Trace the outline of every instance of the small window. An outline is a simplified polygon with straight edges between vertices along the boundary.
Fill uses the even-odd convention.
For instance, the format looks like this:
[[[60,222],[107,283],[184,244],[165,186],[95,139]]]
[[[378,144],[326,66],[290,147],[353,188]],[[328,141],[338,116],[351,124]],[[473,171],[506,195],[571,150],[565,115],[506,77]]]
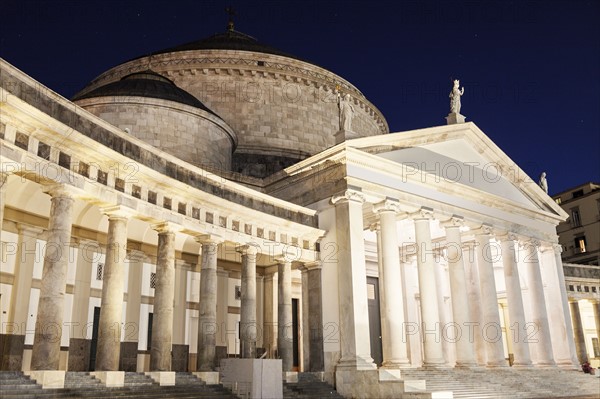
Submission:
[[[559,197],[555,199],[556,204],[560,205],[562,202],[561,198]]]
[[[235,299],[237,300],[241,300],[241,286],[237,285],[235,287]]]
[[[60,152],[59,155],[59,165],[67,169],[70,169],[71,163],[71,158],[69,155],[62,152]]]
[[[107,185],[108,175],[107,173],[100,170],[98,170],[97,179],[98,182],[102,184]]]
[[[103,263],[99,263],[97,267],[96,276],[96,280],[98,281],[102,281],[103,279],[103,269],[104,265]]]
[[[150,287],[151,289],[155,289],[156,287],[156,273],[152,272],[150,278]]]
[[[157,196],[156,192],[150,191],[148,191],[148,202],[152,204],[156,204],[157,200]]]
[[[170,198],[166,197],[164,197],[163,200],[163,208],[170,210],[172,209],[172,200]]]
[[[581,220],[580,215],[579,208],[574,208],[572,209],[571,210],[571,226],[574,227],[580,227],[581,225]]]
[[[574,191],[572,194],[572,198],[576,198],[581,197],[585,194],[584,193],[583,189],[579,189],[581,190]]]
[[[89,177],[89,164],[79,161],[79,174],[83,175],[81,176]]]
[[[264,61],[257,61],[257,65],[260,66],[265,66],[265,65]]]
[[[42,142],[39,142],[38,145],[38,156],[44,159],[49,160],[50,156],[50,146]]]
[[[136,198],[141,199],[141,187],[137,185],[132,185],[132,196]]]
[[[227,218],[222,216],[219,216],[219,225],[220,227],[224,227],[225,229],[227,222]]]
[[[567,286],[569,287],[569,291],[574,291],[574,286],[572,285]]]
[[[20,148],[27,150],[28,148],[29,140],[29,136],[26,135],[20,132],[16,133],[15,141],[15,145]]]
[[[589,286],[584,286],[584,292],[589,292],[590,291]]]
[[[232,222],[232,230],[238,232],[239,232],[239,230],[240,222],[235,220],[233,221]]]
[[[123,179],[117,178],[115,180],[115,188],[117,191],[124,192],[125,190],[125,182]]]
[[[213,224],[213,214],[209,212],[206,212],[205,217],[206,224],[207,223]]]
[[[591,289],[593,293],[596,293],[597,291],[597,287],[596,286],[592,286]]]
[[[184,203],[179,202],[178,205],[178,213],[183,214],[181,215],[186,215],[187,205],[188,204]]]
[[[199,220],[200,218],[200,209],[195,207],[192,207],[192,218]]]

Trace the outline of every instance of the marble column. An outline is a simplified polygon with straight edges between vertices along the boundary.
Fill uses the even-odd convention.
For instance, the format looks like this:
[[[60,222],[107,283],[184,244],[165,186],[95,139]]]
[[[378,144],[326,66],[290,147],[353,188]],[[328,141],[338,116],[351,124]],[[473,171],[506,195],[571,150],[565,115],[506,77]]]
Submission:
[[[305,367],[305,371],[314,372],[324,371],[324,354],[322,308],[322,286],[321,277],[322,265],[321,261],[304,263],[302,269],[302,280],[303,314],[305,330],[303,336],[305,339],[305,345],[308,346]],[[306,306],[306,311],[303,310]]]
[[[528,331],[526,321],[520,281],[519,270],[515,251],[515,247],[517,239],[516,235],[510,233],[501,237],[502,257],[505,281],[509,321],[510,325],[506,324],[507,332],[507,336],[512,345],[514,358],[513,363],[513,367],[531,367],[532,363],[529,346],[526,335]]]
[[[404,330],[405,321],[404,312],[404,292],[402,288],[396,216],[400,211],[400,207],[397,201],[387,200],[374,205],[373,210],[378,214],[380,223],[380,233],[378,237],[381,241],[379,257],[381,257],[380,268],[380,279],[383,275],[383,299],[380,304],[381,310],[382,339],[383,359],[382,367],[392,369],[410,366],[408,355],[407,342]]]
[[[463,254],[466,260],[465,269],[467,284],[467,291],[469,310],[471,318],[468,328],[472,328],[472,330],[466,329],[470,336],[472,331],[474,344],[476,360],[478,366],[485,366],[487,362],[485,343],[482,332],[483,322],[483,316],[481,302],[481,291],[479,274],[477,266],[475,253],[476,241],[467,241],[463,249]]]
[[[590,301],[593,309],[594,318],[595,322],[596,334],[597,337],[600,341],[600,301],[596,299]]]
[[[44,262],[36,324],[35,336],[32,351],[31,370],[59,370],[60,347],[64,310],[64,300],[66,292],[66,286],[69,246],[71,238],[72,218],[74,199],[72,191],[66,185],[55,185],[45,188],[45,192],[52,196],[48,228],[48,238],[45,249]]]
[[[31,293],[33,270],[36,258],[37,237],[43,232],[43,229],[37,227],[20,224],[18,224],[17,255],[14,272],[14,280],[11,292],[7,324],[2,328],[5,332],[4,341],[4,352],[0,364],[0,370],[20,371],[22,368],[22,361],[28,316],[28,312]]]
[[[536,341],[532,346],[534,350],[536,366],[546,367],[555,366],[547,311],[545,299],[538,252],[539,242],[533,240],[523,244],[526,254],[523,261],[523,264],[529,285],[530,296],[529,294],[532,320],[537,330]]]
[[[297,268],[301,271],[302,297],[301,296],[302,303],[302,326],[300,335],[302,342],[302,359],[301,364],[302,366],[301,371],[308,372],[310,365],[310,338],[309,315],[309,305],[308,282],[308,269],[303,265],[302,265]]]
[[[241,357],[252,359],[256,358],[256,342],[258,330],[257,326],[256,289],[256,262],[258,251],[256,247],[252,245],[241,245],[235,249],[242,254],[241,271],[240,329],[241,345]]]
[[[471,321],[471,316],[469,311],[468,290],[466,278],[461,236],[460,227],[464,225],[464,219],[454,215],[451,219],[441,224],[445,228],[447,241],[446,254],[449,270],[449,278],[451,294],[451,301],[453,317],[453,321],[457,324],[462,334],[456,341],[456,367],[473,367],[477,366],[477,362],[475,358],[475,353],[474,342],[465,332]]]
[[[8,178],[9,173],[0,172],[0,232],[2,231],[3,225],[3,218],[4,210],[6,199],[6,185]]]
[[[341,342],[341,357],[337,366],[338,370],[369,370],[377,369],[370,354],[370,338],[368,310],[366,270],[364,240],[363,205],[366,199],[361,192],[354,190],[347,190],[341,194],[333,196],[331,202],[335,205],[336,223],[336,237],[338,265],[338,286],[340,323],[339,327]]]
[[[283,257],[278,259],[278,336],[277,343],[279,356],[282,360],[282,372],[292,371],[293,363],[293,350],[292,295],[291,261]]]
[[[574,334],[574,338],[577,354],[578,359],[580,364],[582,364],[589,361],[586,348],[585,341],[584,331],[580,311],[579,304],[577,300],[573,300],[569,302],[572,319],[573,328]]]
[[[173,314],[173,325],[172,329],[173,333],[172,348],[172,371],[177,371],[182,372],[188,370],[189,354],[189,346],[185,343],[186,323],[187,287],[187,274],[189,267],[184,261],[177,261],[175,267],[174,309]]]
[[[107,249],[103,274],[102,297],[98,331],[98,336],[95,371],[119,371],[120,346],[122,327],[121,323],[122,319],[125,267],[125,259],[127,255],[127,216],[117,210],[107,212],[109,222],[107,240]]]
[[[217,324],[217,255],[218,245],[223,241],[220,237],[213,235],[203,235],[196,238],[202,244],[202,250],[200,284],[200,304],[198,331],[198,344],[197,367],[197,371],[214,371],[217,365],[215,363]]]
[[[487,225],[483,225],[480,229],[475,232],[476,246],[475,250],[480,282],[483,326],[482,331],[485,343],[487,362],[487,367],[506,367],[507,363],[504,353],[500,317],[498,307],[498,300],[492,259],[491,246],[490,242],[492,230],[491,226]]]
[[[218,348],[216,351],[217,357],[227,355],[227,337],[226,333],[227,329],[228,309],[229,304],[228,303],[229,273],[227,270],[219,269],[217,271],[217,310],[216,319],[217,327],[216,348],[221,347],[221,356]]]
[[[278,281],[276,272],[272,271],[267,267],[264,278],[264,310],[263,333],[263,340],[268,359],[269,358],[275,358],[274,354],[276,349],[277,343],[276,336],[277,338],[276,321],[277,314],[276,307],[276,301],[275,299],[277,295],[276,288]]]
[[[561,363],[559,359],[559,364],[563,367],[579,369],[580,364],[577,357],[577,350],[575,344],[574,334],[570,311],[563,266],[561,255],[562,251],[562,245],[555,243],[553,246],[555,263],[554,264],[557,277],[557,283],[560,294],[560,298],[562,310],[561,324],[564,325],[565,331],[565,337],[569,352],[569,360]]]
[[[139,328],[140,322],[140,311],[141,301],[143,265],[146,259],[146,255],[142,251],[136,250],[128,251],[128,269],[127,300],[125,310],[124,339],[121,345],[120,371],[137,371],[137,361],[139,337],[140,333],[146,333],[146,331],[141,332]]]
[[[88,318],[90,311],[89,302],[91,290],[91,280],[92,266],[93,262],[100,253],[101,249],[96,241],[80,239],[79,241],[74,290],[73,297],[72,315],[71,320],[74,327],[70,336],[68,366],[69,371],[89,371],[89,358],[90,354],[92,325],[88,325]]]
[[[175,243],[176,229],[169,223],[162,223],[152,226],[158,233],[158,241],[156,274],[152,329],[150,364],[150,371],[171,371],[172,359],[171,353],[172,349],[172,336],[174,300],[175,256]]]
[[[420,300],[421,306],[421,332],[424,349],[423,367],[440,367],[446,364],[443,352],[439,311],[438,304],[437,292],[432,245],[431,241],[430,222],[433,217],[433,213],[431,209],[427,208],[420,208],[422,209],[413,215],[415,230],[415,237],[417,248],[417,262]]]

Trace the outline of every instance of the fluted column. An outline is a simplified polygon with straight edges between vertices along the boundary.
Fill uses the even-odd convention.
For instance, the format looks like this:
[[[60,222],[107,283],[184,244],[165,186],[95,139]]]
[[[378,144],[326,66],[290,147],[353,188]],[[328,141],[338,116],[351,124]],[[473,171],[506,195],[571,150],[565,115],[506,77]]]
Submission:
[[[580,364],[590,361],[588,357],[585,343],[585,339],[582,321],[580,311],[579,304],[577,300],[573,300],[569,302],[572,319],[574,335],[574,339],[578,358]]]
[[[256,246],[251,245],[241,245],[235,249],[242,254],[241,277],[241,295],[240,318],[241,354],[241,358],[248,358],[252,359],[256,358],[257,321],[256,294],[256,263],[258,251]]]
[[[468,290],[465,271],[464,258],[462,251],[462,245],[460,227],[464,225],[464,221],[462,217],[454,216],[451,219],[441,224],[445,227],[447,244],[446,253],[448,263],[452,310],[454,323],[458,325],[459,331],[465,332],[472,321],[469,313]],[[473,367],[477,366],[475,355],[474,342],[468,335],[463,333],[456,341],[456,367]]]
[[[150,371],[171,371],[172,355],[171,357],[173,330],[172,329],[173,323],[175,272],[175,243],[176,227],[168,223],[162,223],[152,226],[158,233],[158,242],[155,289],[153,309],[153,314],[150,361]]]
[[[67,186],[61,185],[46,187],[45,192],[51,196],[51,204],[48,229],[48,238],[44,258],[44,262],[36,324],[35,336],[32,351],[31,370],[59,370],[60,345],[63,322],[69,248],[71,238],[72,214],[74,200],[72,192]]]
[[[562,260],[561,256],[562,250],[562,245],[556,243],[553,244],[554,260],[554,264],[557,277],[557,283],[560,294],[560,299],[562,311],[562,314],[560,318],[561,323],[564,327],[566,344],[568,347],[569,354],[568,359],[557,359],[560,366],[567,368],[574,368],[579,369],[579,364],[577,356],[577,350],[575,344],[573,327],[571,319],[571,315],[569,307],[569,302],[567,293]]]
[[[98,330],[98,337],[95,371],[119,371],[120,348],[124,285],[125,267],[125,260],[127,253],[127,215],[117,208],[103,210],[108,216],[109,223],[108,228],[106,257],[103,272],[102,298]]]
[[[487,362],[486,350],[482,332],[483,322],[483,315],[481,303],[481,291],[480,282],[475,253],[476,241],[467,241],[462,251],[466,261],[465,268],[467,283],[467,292],[469,308],[469,314],[471,315],[470,328],[473,328],[473,337],[476,361],[478,366],[485,366]]]
[[[287,258],[283,257],[278,259],[278,349],[279,356],[282,360],[282,372],[291,371],[293,366],[293,360],[292,317],[292,302],[291,263]]]
[[[498,302],[491,250],[491,242],[490,244],[492,230],[490,225],[483,225],[476,233],[475,237],[477,245],[475,250],[480,282],[483,326],[482,331],[485,343],[487,362],[487,367],[504,367],[508,365],[504,355],[500,318],[498,308]]]
[[[532,367],[529,345],[527,341],[527,329],[517,260],[515,252],[515,247],[517,239],[516,235],[510,233],[501,237],[502,257],[505,280],[508,310],[510,325],[506,324],[507,330],[507,335],[512,344],[514,358],[513,367]]]
[[[537,330],[536,340],[533,344],[536,366],[540,366],[544,367],[555,366],[547,311],[546,306],[538,252],[539,242],[533,240],[523,244],[525,251],[525,255],[523,264],[529,285],[530,295],[529,294],[532,320]]]
[[[438,304],[436,283],[432,245],[431,241],[430,222],[433,218],[433,213],[431,209],[427,208],[421,208],[421,210],[412,215],[415,227],[415,238],[417,246],[417,261],[421,310],[421,333],[423,337],[424,353],[423,366],[429,367],[444,366],[445,362],[441,338],[440,320]]]
[[[198,344],[197,371],[213,371],[217,365],[215,363],[217,322],[217,253],[218,245],[223,242],[222,238],[214,235],[203,235],[197,238],[202,246],[202,253],[200,283],[200,304],[198,334]]]
[[[276,308],[277,304],[276,298],[278,294],[276,288],[277,284],[277,273],[269,269],[274,269],[275,267],[266,269],[264,280],[264,309],[263,332],[263,344],[267,353],[267,358],[275,358],[274,354],[277,346],[276,336],[277,338],[276,320],[277,312]]]
[[[593,310],[597,338],[600,340],[600,302],[598,299],[590,300]]]
[[[305,360],[304,371],[317,372],[324,370],[323,324],[322,317],[322,288],[321,275],[322,265],[321,261],[304,263],[302,270],[302,277],[303,317],[307,319],[303,321],[304,330],[303,335],[305,348],[304,352],[308,355]]]
[[[382,368],[398,368],[410,366],[404,328],[405,319],[404,312],[404,294],[402,286],[396,218],[396,214],[400,212],[400,207],[397,201],[387,200],[374,205],[373,210],[378,214],[380,223],[380,233],[377,238],[381,240],[379,257],[381,257],[380,268],[380,279],[383,275],[381,283],[383,284],[383,300],[380,305],[381,311],[383,361]]]
[[[363,205],[365,198],[361,192],[353,190],[347,190],[341,194],[333,196],[331,202],[335,205],[336,223],[336,241],[338,248],[338,283],[341,349],[341,356],[337,368],[352,370],[367,370],[376,368],[370,353],[370,339],[368,309],[366,271],[364,242]]]

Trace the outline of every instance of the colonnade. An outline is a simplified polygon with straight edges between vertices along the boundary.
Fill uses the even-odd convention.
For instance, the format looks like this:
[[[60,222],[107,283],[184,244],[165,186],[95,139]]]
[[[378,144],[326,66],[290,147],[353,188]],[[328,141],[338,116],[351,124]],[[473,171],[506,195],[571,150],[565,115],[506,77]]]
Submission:
[[[440,216],[440,226],[445,229],[445,237],[441,240],[436,237],[435,246],[442,245],[447,260],[451,302],[452,327],[461,331],[459,339],[449,339],[443,335],[449,329],[443,322],[436,271],[440,266],[436,260],[430,224],[438,213],[433,209],[423,207],[416,212],[408,213],[402,211],[399,201],[389,198],[377,204],[366,204],[366,196],[359,191],[349,190],[331,198],[336,211],[336,231],[340,253],[339,264],[340,328],[342,332],[341,357],[338,367],[353,369],[370,369],[373,363],[369,355],[369,336],[366,306],[364,248],[362,229],[363,225],[363,207],[372,206],[378,243],[383,360],[382,368],[402,368],[411,366],[411,359],[420,348],[410,348],[407,328],[408,322],[403,310],[406,299],[400,271],[407,259],[399,259],[399,250],[406,244],[398,241],[397,220],[411,218],[414,225],[414,240],[411,244],[416,258],[419,299],[419,330],[422,349],[422,365],[428,367],[447,367],[455,364],[449,364],[443,341],[454,345],[456,350],[456,367],[484,366],[492,368],[509,366],[504,350],[503,339],[489,336],[501,330],[501,319],[494,264],[500,262],[503,268],[510,326],[506,325],[506,336],[510,339],[516,367],[553,367],[557,365],[572,368],[577,364],[569,343],[573,341],[570,320],[564,306],[564,301],[547,301],[545,297],[544,282],[564,292],[564,279],[559,251],[547,266],[549,271],[542,283],[540,251],[556,251],[557,246],[547,243],[542,244],[534,238],[516,234],[484,223],[466,220],[458,215]],[[463,253],[466,239],[472,242],[475,270],[471,270],[470,277],[476,279],[476,291],[469,287]],[[501,259],[491,252],[494,247],[500,249]],[[524,305],[523,290],[527,292],[528,308]],[[522,287],[521,277],[528,283]]]

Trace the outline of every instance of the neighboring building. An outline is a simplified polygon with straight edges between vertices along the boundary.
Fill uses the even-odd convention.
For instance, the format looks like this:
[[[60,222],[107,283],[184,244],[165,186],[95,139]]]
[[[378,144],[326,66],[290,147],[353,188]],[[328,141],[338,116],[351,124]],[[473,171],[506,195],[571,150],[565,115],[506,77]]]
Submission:
[[[357,88],[336,74],[260,43],[230,28],[223,34],[127,62],[100,75],[70,102],[0,59],[0,127],[2,267],[0,285],[2,300],[2,369],[46,372],[60,370],[144,371],[199,370],[210,374],[219,360],[228,356],[282,358],[283,370],[320,371],[346,397],[397,397],[412,387],[398,378],[398,368],[473,366],[578,367],[556,227],[569,216],[474,124],[455,113],[448,115],[448,125],[390,134],[384,116]],[[533,324],[536,340],[525,339]]]
[[[600,265],[600,184],[589,182],[554,195],[553,199],[568,213],[569,217],[566,221],[560,223],[557,229],[560,243],[563,247],[562,258],[564,262],[589,265]]]

